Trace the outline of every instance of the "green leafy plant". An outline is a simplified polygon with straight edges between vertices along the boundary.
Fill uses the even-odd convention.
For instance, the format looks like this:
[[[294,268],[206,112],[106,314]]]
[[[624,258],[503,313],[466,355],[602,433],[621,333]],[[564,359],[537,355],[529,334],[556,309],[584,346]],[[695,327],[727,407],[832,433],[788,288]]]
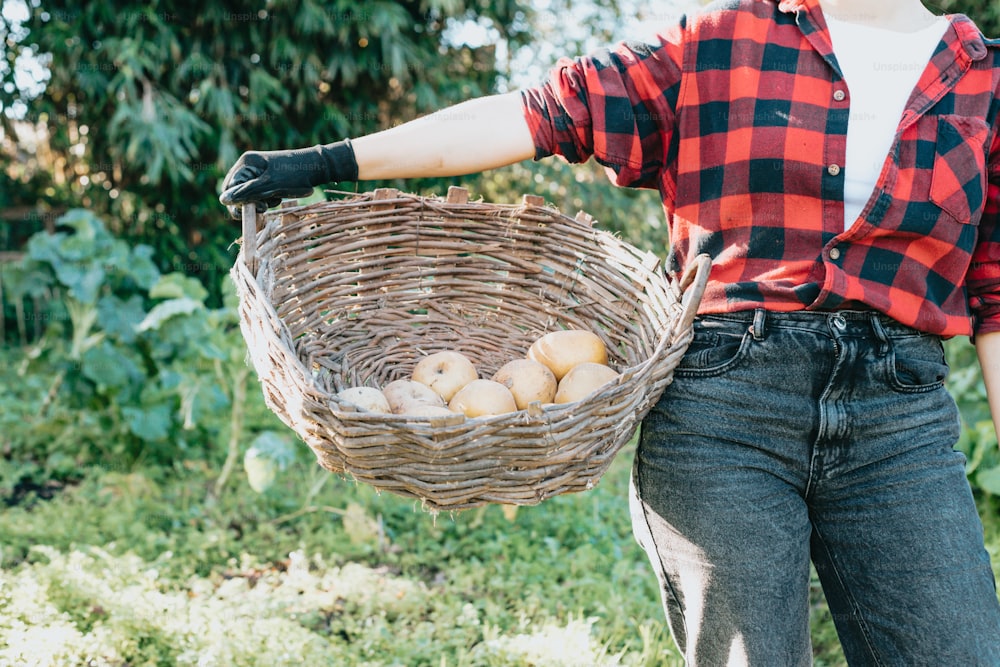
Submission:
[[[245,345],[239,333],[234,293],[228,277],[222,291],[226,302],[219,309],[207,306],[208,290],[196,279],[178,272],[159,274],[148,246],[133,246],[111,236],[100,219],[87,210],[76,209],[59,218],[57,233],[39,232],[28,241],[26,256],[11,274],[14,288],[21,294],[42,289],[50,295],[43,316],[47,325],[45,335],[29,349],[18,369],[19,377],[50,377],[41,405],[26,409],[27,428],[46,429],[49,415],[75,412],[86,416],[99,428],[82,431],[68,451],[80,461],[123,461],[126,466],[145,459],[169,467],[179,461],[195,459],[235,461],[238,456],[248,405],[261,405],[261,396],[246,391],[252,372],[245,362]],[[52,452],[41,438],[26,437],[17,443],[27,457],[43,460]],[[229,463],[214,490],[221,491],[233,462]]]
[[[58,225],[71,230],[35,234],[28,242],[26,259],[22,267],[23,279],[15,285],[15,295],[53,289],[63,295],[61,301],[50,302],[53,308],[64,307],[71,326],[70,360],[79,361],[85,352],[99,344],[105,337],[103,333],[94,331],[100,314],[118,310],[123,304],[117,295],[132,294],[151,287],[160,274],[151,260],[152,249],[142,245],[132,247],[108,233],[101,221],[87,210],[75,209],[58,218]],[[60,319],[57,310],[52,319]]]
[[[1000,456],[995,425],[991,417],[980,367],[974,348],[965,337],[949,340],[946,346],[947,356],[952,369],[948,382],[949,388],[956,400],[962,416],[962,432],[957,447],[967,458],[966,472],[974,488],[991,495],[1000,496]]]

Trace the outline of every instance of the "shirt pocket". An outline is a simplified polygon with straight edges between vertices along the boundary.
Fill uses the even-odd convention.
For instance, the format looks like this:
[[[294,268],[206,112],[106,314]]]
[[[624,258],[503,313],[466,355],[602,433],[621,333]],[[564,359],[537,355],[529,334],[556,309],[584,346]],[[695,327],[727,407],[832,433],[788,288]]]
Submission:
[[[930,200],[957,221],[966,224],[977,224],[985,203],[986,163],[985,143],[989,130],[988,125],[981,118],[953,115],[942,115],[937,117],[937,126],[933,167],[929,195]]]

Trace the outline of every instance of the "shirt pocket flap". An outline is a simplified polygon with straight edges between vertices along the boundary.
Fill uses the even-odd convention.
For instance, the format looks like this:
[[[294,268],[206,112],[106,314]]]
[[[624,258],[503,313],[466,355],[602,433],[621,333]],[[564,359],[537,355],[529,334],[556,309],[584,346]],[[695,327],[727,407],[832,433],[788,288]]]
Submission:
[[[958,221],[964,223],[977,223],[985,203],[986,159],[985,142],[989,132],[989,126],[981,118],[953,115],[938,116],[934,162],[929,197],[940,208]]]

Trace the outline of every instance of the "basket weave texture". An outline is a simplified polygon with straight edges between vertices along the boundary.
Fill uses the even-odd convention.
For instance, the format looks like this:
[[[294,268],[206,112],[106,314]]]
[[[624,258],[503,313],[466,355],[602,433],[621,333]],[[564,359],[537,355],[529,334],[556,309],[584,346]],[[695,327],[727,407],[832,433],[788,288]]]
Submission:
[[[692,321],[708,271],[705,259],[686,293],[680,280],[667,280],[657,256],[638,250],[609,233],[593,228],[585,214],[573,219],[529,196],[521,206],[470,202],[465,190],[453,187],[447,199],[422,197],[385,189],[328,202],[270,210],[257,234],[247,233],[231,274],[239,295],[241,328],[268,407],[309,445],[322,467],[396,494],[418,498],[429,511],[462,509],[490,503],[534,504],[554,495],[593,488],[668,384],[692,336]],[[493,417],[467,419],[463,415],[423,418],[362,412],[335,398],[338,391],[351,386],[381,386],[408,376],[421,357],[440,350],[459,350],[474,362],[481,377],[488,378],[507,361],[524,357],[531,343],[546,332],[568,328],[591,330],[603,339],[619,378],[578,402],[555,406],[530,405],[527,409]]]

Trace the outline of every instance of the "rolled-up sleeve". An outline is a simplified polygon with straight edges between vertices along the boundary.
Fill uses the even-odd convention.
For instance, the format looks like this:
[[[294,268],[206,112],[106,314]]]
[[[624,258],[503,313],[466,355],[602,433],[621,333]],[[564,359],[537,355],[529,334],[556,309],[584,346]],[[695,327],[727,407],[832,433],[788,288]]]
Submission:
[[[975,335],[1000,331],[1000,224],[1000,134],[993,139],[989,159],[987,173],[988,177],[987,194],[984,210],[979,227],[979,238],[973,253],[970,268],[966,278],[970,307],[973,317]]]
[[[570,162],[583,162],[592,156],[610,170],[612,179],[618,186],[659,188],[660,175],[669,159],[683,54],[684,19],[658,36],[658,44],[623,43],[579,58],[560,60],[542,85],[522,90],[524,113],[534,138],[537,159],[557,154]]]

